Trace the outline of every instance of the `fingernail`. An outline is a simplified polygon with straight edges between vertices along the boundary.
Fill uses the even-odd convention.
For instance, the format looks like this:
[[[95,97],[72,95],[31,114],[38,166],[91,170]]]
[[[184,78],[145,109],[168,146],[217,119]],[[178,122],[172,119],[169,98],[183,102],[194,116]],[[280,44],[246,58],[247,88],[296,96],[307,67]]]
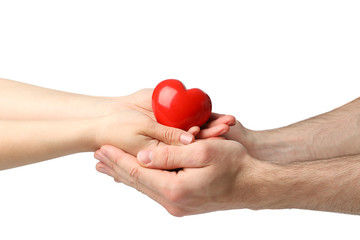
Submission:
[[[137,158],[139,162],[145,165],[149,164],[151,161],[151,152],[152,154],[151,150],[142,150],[144,151],[140,151],[137,155]]]
[[[105,158],[110,159],[109,154],[106,148],[102,147],[101,147],[99,152],[100,152]]]
[[[219,133],[219,137],[220,136],[228,132],[230,130],[228,129],[224,129]]]
[[[94,156],[96,159],[102,162],[105,162],[107,158],[101,153],[103,152],[97,151],[95,155]]]
[[[101,167],[97,169],[100,173],[106,174],[106,170],[103,168]]]
[[[180,136],[180,142],[186,145],[186,144],[190,144],[193,140],[193,136],[192,134],[184,133]]]

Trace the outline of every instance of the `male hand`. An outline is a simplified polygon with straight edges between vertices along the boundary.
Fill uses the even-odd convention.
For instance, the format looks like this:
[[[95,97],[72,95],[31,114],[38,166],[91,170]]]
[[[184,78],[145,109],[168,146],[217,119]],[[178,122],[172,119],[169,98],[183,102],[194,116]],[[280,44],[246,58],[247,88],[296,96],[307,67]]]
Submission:
[[[101,161],[97,165],[97,170],[112,177],[117,181],[133,187],[152,198],[166,208],[168,212],[175,216],[181,216],[235,208],[258,208],[260,199],[258,193],[261,189],[258,182],[257,167],[258,162],[250,156],[242,145],[235,141],[215,140],[200,140],[192,144],[184,146],[163,146],[140,152],[136,158],[115,147],[105,146],[95,153],[95,158]],[[165,172],[163,169],[174,170]]]

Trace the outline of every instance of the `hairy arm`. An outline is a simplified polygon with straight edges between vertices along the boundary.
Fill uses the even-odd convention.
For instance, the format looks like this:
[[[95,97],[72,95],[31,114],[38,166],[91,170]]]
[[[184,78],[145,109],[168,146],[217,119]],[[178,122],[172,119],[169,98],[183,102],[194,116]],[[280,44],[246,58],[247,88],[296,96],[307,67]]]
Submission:
[[[315,210],[356,214],[360,214],[360,154],[353,156],[349,156],[324,160],[313,161],[294,163],[286,165],[276,165],[263,162],[257,162],[261,167],[254,169],[261,185],[258,192],[258,198],[266,200],[257,208],[269,208],[276,209],[293,208]]]
[[[360,154],[360,97],[347,104],[331,111],[291,125],[276,129],[261,131],[253,131],[245,128],[238,122],[230,131],[226,136],[226,138],[238,141],[244,145],[253,156],[259,159],[275,162],[282,163],[333,158],[348,155]]]
[[[176,216],[182,216],[220,210],[249,208],[257,210],[262,209],[285,209],[289,208],[360,214],[360,155],[350,156],[325,160],[310,161],[284,164],[277,164],[259,160],[249,155],[242,145],[234,141],[214,140],[204,140],[185,146],[164,146],[140,152],[137,159],[121,150],[110,146],[104,146],[95,153],[95,157],[102,162],[97,164],[98,171],[109,175],[117,181],[131,186],[146,194],[162,205],[172,214]],[[169,172],[162,169],[182,169],[176,172]]]

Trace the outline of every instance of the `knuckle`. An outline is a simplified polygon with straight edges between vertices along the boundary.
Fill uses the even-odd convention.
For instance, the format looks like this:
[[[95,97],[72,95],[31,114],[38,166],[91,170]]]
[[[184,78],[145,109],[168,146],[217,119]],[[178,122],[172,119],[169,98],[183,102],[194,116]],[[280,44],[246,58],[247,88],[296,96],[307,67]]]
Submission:
[[[131,178],[136,179],[138,175],[138,167],[135,167],[131,168],[131,169],[129,174]]]
[[[211,156],[212,155],[210,146],[207,144],[202,144],[198,147],[197,152],[197,157],[198,161],[204,164],[208,163],[209,160]]]
[[[167,203],[166,206],[164,206],[167,211],[173,216],[178,217],[182,217],[187,215],[191,212],[187,211],[189,205],[190,191],[184,186],[187,186],[183,183],[185,182],[177,181],[160,189],[164,198],[165,198]]]
[[[121,183],[121,181],[119,177],[117,175],[116,177],[115,175],[114,180],[116,183]]]
[[[167,142],[171,142],[176,140],[176,133],[173,129],[169,128],[166,128],[164,132],[164,137]]]
[[[139,176],[139,169],[138,167],[135,167],[131,168],[131,169],[129,173],[130,179],[130,185],[136,189],[136,190],[140,191]]]
[[[162,163],[165,168],[172,168],[174,165],[174,159],[173,150],[172,152],[171,148],[167,147],[165,148],[164,148],[161,154],[163,160]]]
[[[175,217],[181,217],[185,216],[185,214],[183,210],[178,207],[174,206],[172,206],[165,209],[170,213],[168,214],[170,214]]]
[[[119,165],[121,161],[121,158],[120,157],[116,157],[113,159],[114,165]]]
[[[172,203],[178,205],[183,205],[187,197],[187,195],[184,187],[180,185],[175,185],[165,190],[164,195],[167,200]]]

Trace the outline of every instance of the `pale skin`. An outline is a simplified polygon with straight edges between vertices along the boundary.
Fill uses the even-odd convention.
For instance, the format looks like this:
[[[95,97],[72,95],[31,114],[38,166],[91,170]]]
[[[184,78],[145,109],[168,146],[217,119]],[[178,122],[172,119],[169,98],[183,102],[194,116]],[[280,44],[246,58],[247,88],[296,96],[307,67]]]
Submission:
[[[188,132],[178,129],[167,127],[157,123],[152,112],[151,103],[152,89],[145,89],[131,95],[122,97],[96,97],[53,90],[0,78],[0,170],[21,166],[79,152],[95,151],[105,144],[110,144],[123,149],[129,153],[135,155],[142,149],[149,148],[164,144],[184,145],[194,141],[194,135],[199,131],[199,127],[191,128]],[[205,135],[209,137],[218,135],[229,130],[229,126],[235,124],[235,119],[230,116],[224,116],[212,127],[207,129]]]
[[[213,139],[200,140],[185,146],[162,146],[141,151],[136,158],[113,146],[104,146],[94,154],[100,161],[97,165],[98,171],[109,175],[117,181],[132,186],[161,204],[170,213],[175,216],[181,216],[221,210],[247,208],[256,210],[261,209],[278,209],[293,208],[356,214],[360,213],[360,98],[330,112],[278,129],[262,131],[254,131],[244,128],[239,122],[226,134],[222,136],[226,139]],[[177,171],[164,171],[164,169],[181,169]],[[223,116],[214,115],[215,119]]]

